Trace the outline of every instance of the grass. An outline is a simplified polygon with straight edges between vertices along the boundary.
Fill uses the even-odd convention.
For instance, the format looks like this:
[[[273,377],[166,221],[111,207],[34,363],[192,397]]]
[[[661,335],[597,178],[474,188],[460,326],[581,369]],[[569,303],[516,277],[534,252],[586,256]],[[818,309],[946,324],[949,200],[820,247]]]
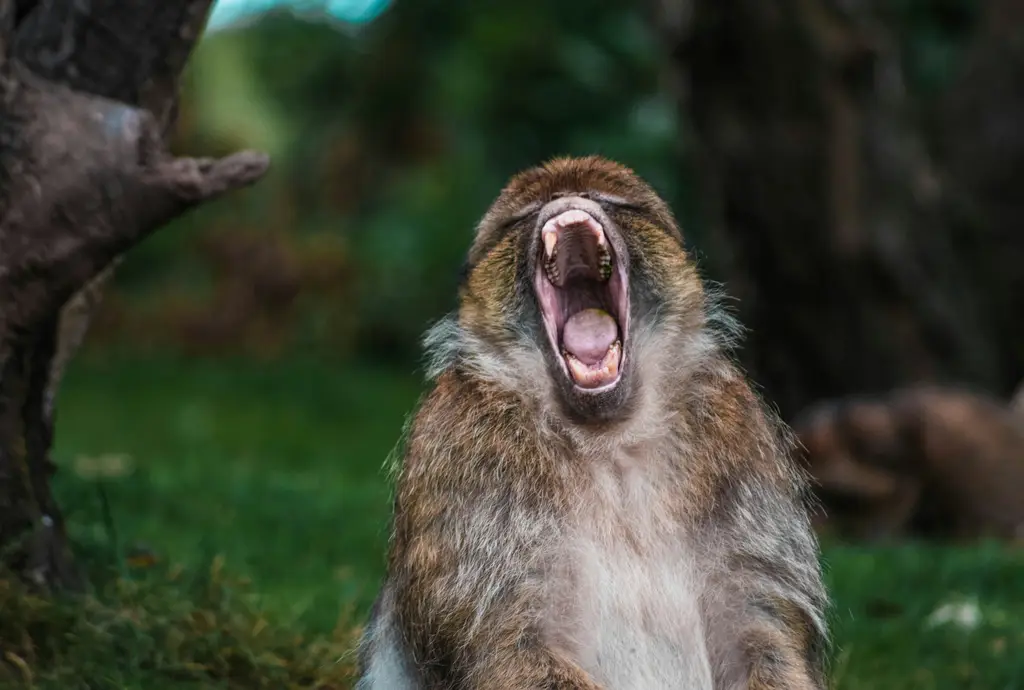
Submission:
[[[347,687],[352,639],[373,598],[382,570],[390,503],[381,468],[421,387],[416,376],[365,366],[338,366],[298,362],[259,364],[95,357],[75,363],[61,395],[55,455],[60,467],[56,488],[95,588],[84,604],[37,599],[0,580],[0,687],[52,689],[317,688],[332,690]],[[824,562],[834,600],[833,686],[840,689],[1005,690],[1024,688],[1024,555],[991,543],[968,548],[905,545],[881,548],[829,545]],[[967,617],[966,622],[932,622],[942,610]]]

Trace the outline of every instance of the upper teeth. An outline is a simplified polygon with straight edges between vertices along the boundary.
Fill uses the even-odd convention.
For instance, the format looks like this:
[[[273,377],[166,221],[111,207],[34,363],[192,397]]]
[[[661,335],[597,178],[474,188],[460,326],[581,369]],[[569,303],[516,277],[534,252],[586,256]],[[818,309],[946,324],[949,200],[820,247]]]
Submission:
[[[554,254],[557,241],[557,231],[553,231],[549,232],[544,232],[543,239],[545,247],[545,252],[547,257],[552,257]]]
[[[557,242],[558,232],[562,229],[573,226],[582,225],[586,226],[595,236],[598,246],[604,248],[606,244],[606,237],[602,226],[588,213],[579,209],[570,209],[548,220],[542,228],[542,235],[546,256],[550,258],[554,255]]]

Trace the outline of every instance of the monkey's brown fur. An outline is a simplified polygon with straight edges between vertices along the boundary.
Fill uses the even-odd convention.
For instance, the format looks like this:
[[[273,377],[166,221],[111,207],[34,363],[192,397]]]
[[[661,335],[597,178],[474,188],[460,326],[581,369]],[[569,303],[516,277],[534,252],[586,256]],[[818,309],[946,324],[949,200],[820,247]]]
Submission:
[[[362,690],[420,688],[607,690],[631,688],[822,689],[825,604],[815,542],[805,509],[803,478],[791,461],[789,433],[764,406],[726,355],[728,323],[706,294],[668,207],[642,180],[615,162],[593,158],[555,160],[514,177],[482,220],[469,253],[457,317],[443,321],[429,334],[435,382],[408,427],[398,476],[387,577],[361,645]],[[537,298],[530,287],[544,213],[567,204],[601,218],[621,262],[628,262],[630,313],[622,377],[614,391],[588,397],[569,387],[544,337]]]
[[[903,389],[886,396],[827,401],[810,408],[793,424],[805,449],[804,457],[818,487],[823,510],[817,517],[819,530],[850,538],[881,538],[911,536],[946,539],[973,539],[984,537],[1020,539],[1024,533],[1024,421],[1000,401],[979,394],[930,386]]]

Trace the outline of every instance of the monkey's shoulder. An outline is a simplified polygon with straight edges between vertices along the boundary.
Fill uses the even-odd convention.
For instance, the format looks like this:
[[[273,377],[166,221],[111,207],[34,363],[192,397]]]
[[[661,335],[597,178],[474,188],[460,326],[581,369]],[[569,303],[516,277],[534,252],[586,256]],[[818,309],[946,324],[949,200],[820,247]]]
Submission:
[[[543,451],[544,439],[539,429],[536,413],[525,404],[522,397],[494,386],[489,386],[453,371],[443,373],[433,387],[424,397],[413,416],[406,435],[405,452],[407,461],[456,455],[465,460],[469,455],[479,460],[527,457]]]

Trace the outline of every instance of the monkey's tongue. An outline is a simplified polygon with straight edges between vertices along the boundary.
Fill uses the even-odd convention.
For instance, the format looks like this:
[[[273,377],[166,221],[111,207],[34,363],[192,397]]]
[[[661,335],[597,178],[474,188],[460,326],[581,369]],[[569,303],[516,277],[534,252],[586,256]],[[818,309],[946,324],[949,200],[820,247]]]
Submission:
[[[605,311],[598,309],[587,309],[572,315],[563,327],[562,342],[564,357],[571,375],[577,385],[586,388],[596,388],[614,382],[618,376],[621,353],[621,345],[618,339],[618,327],[616,321]]]
[[[578,312],[570,317],[563,327],[562,344],[566,351],[585,364],[594,365],[601,363],[608,351],[617,339],[618,335],[617,323],[611,315],[601,309],[591,308]]]

